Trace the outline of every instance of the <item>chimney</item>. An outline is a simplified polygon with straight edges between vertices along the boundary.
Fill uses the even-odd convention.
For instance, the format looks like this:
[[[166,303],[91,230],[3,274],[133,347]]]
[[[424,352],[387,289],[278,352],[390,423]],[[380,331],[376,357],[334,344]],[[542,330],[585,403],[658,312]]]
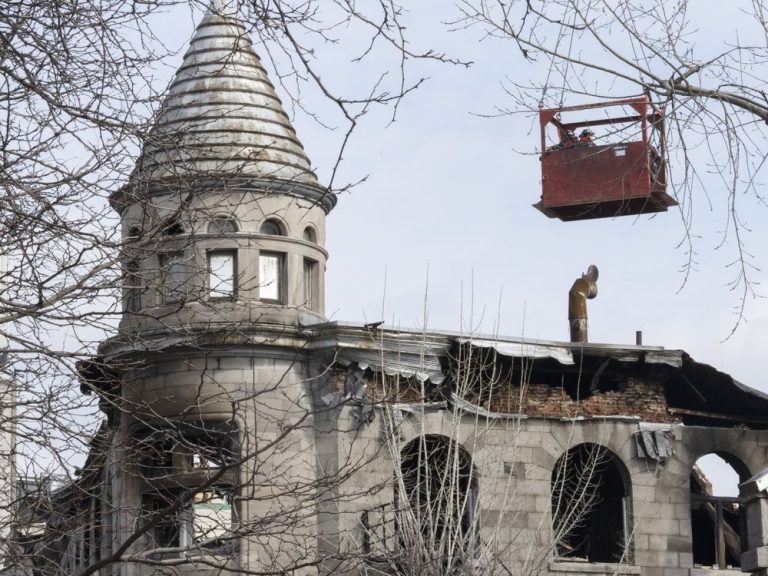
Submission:
[[[597,293],[597,282],[599,271],[595,265],[590,265],[586,273],[575,281],[569,292],[569,312],[570,338],[571,342],[577,342],[584,343],[588,342],[587,315],[587,299],[592,299],[596,297]]]

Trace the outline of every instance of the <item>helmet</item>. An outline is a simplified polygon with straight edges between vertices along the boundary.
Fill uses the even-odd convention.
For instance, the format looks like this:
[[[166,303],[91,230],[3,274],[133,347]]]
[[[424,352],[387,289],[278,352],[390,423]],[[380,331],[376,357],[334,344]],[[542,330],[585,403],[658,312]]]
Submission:
[[[585,129],[580,133],[580,137],[594,136],[594,132],[593,132],[589,128]]]

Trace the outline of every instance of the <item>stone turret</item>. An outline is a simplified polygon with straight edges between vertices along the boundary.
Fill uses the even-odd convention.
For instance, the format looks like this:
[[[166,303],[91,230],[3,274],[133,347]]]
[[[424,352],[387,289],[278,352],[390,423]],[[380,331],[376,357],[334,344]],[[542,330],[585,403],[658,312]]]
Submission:
[[[267,495],[284,490],[280,505],[301,509],[290,501],[297,485],[312,487],[315,469],[311,366],[304,326],[324,321],[325,219],[336,198],[318,183],[308,159],[243,26],[230,14],[214,5],[200,22],[127,185],[110,197],[122,220],[124,283],[120,335],[101,344],[99,359],[82,369],[89,388],[97,390],[113,431],[114,473],[102,500],[110,502],[114,542],[128,541],[139,523],[177,502],[180,509],[166,520],[159,520],[131,545],[131,552],[161,559],[192,555],[190,566],[178,566],[181,574],[221,574],[211,566],[250,570],[281,559],[273,542],[245,537],[263,516]],[[316,532],[311,514],[284,527],[298,540]],[[150,566],[124,566],[121,576],[155,574]],[[196,565],[197,558],[215,559],[215,563]],[[111,541],[103,542],[103,554],[110,552]],[[271,438],[284,438],[270,450]],[[211,479],[204,490],[199,488],[203,479]],[[212,503],[219,517],[211,518]]]
[[[223,8],[214,6],[200,22],[145,144],[129,183],[110,198],[122,217],[125,275],[123,332],[130,335],[181,331],[187,333],[219,327],[242,328],[243,324],[286,327],[315,323],[324,319],[325,217],[335,204],[335,197],[318,183],[307,156],[243,26]]]

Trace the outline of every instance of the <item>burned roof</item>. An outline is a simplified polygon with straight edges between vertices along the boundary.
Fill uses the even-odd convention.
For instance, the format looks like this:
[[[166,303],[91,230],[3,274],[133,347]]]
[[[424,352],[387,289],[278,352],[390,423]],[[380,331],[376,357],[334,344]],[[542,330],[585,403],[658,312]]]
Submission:
[[[354,364],[362,368],[421,380],[450,387],[451,366],[468,363],[469,349],[474,350],[474,359],[481,358],[478,367],[490,358],[496,372],[507,370],[510,383],[524,373],[528,383],[545,384],[559,389],[573,400],[586,402],[592,394],[639,388],[639,382],[653,380],[659,384],[667,420],[684,424],[730,427],[768,428],[768,395],[738,382],[729,375],[692,359],[686,352],[658,347],[591,343],[587,344],[497,337],[473,337],[447,332],[423,332],[402,330],[368,329],[364,326],[334,322],[313,327],[311,345],[316,354],[323,349],[332,350],[337,363],[347,366]],[[633,414],[616,412],[616,416],[644,418],[644,413]],[[643,402],[644,387],[635,401]],[[615,407],[618,411],[623,404],[617,402]],[[647,397],[649,402],[657,398]]]

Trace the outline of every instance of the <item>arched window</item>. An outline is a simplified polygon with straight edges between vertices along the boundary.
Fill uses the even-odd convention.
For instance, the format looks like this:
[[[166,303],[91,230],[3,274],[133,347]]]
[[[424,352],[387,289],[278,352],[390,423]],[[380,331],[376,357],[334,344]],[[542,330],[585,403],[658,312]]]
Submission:
[[[214,234],[226,234],[238,232],[238,226],[236,221],[232,216],[226,215],[215,215],[208,225],[208,232]]]
[[[714,567],[725,569],[730,566],[739,567],[742,550],[741,517],[741,508],[739,500],[739,484],[749,479],[749,471],[741,461],[727,453],[717,452],[700,457],[692,468],[690,482],[691,517],[693,560],[695,566]]]
[[[609,450],[596,444],[586,443],[571,447],[557,462],[552,474],[552,514],[556,551],[559,557],[585,558],[590,562],[626,562],[631,530],[630,523],[631,496],[627,470],[618,457]]]
[[[471,542],[471,535],[476,534],[477,482],[471,456],[466,450],[454,441],[444,436],[430,434],[418,437],[410,442],[402,449],[400,469],[403,489],[415,521],[402,523],[400,530],[405,542],[417,541],[420,537],[428,540],[430,553],[446,554],[459,552],[453,548],[457,542],[463,543],[462,548]],[[408,526],[413,527],[418,533],[406,534]]]
[[[303,239],[308,242],[317,243],[317,233],[314,227],[310,226],[305,226],[303,233]]]
[[[277,220],[272,218],[264,221],[261,225],[259,230],[260,234],[281,236],[285,235],[285,231],[284,227],[281,222]]]

